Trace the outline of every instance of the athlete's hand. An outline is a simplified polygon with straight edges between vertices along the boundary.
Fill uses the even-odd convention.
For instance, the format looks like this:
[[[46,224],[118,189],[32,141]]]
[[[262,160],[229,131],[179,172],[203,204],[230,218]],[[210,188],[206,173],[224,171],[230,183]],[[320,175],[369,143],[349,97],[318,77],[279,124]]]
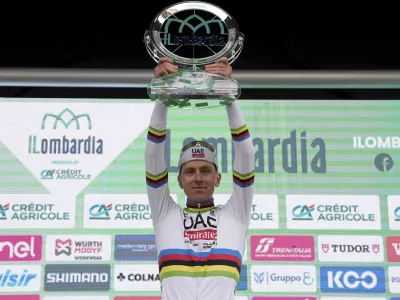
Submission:
[[[231,78],[232,72],[232,68],[229,64],[228,58],[226,57],[222,57],[218,59],[217,59],[214,64],[210,64],[205,66],[205,71],[211,73],[221,75],[226,77]]]
[[[177,72],[179,69],[179,67],[175,65],[172,64],[172,62],[171,58],[165,57],[161,57],[159,60],[158,64],[154,69],[154,75],[156,78],[170,74]]]

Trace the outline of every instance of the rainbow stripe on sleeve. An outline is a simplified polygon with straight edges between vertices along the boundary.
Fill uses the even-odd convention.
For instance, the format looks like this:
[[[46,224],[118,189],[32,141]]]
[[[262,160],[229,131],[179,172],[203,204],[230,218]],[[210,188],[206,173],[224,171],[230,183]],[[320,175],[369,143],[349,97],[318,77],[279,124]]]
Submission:
[[[250,137],[250,133],[246,124],[238,128],[234,129],[231,128],[230,131],[231,131],[232,139],[237,142],[240,142],[245,140],[249,138]]]
[[[222,276],[230,278],[234,280],[238,284],[242,263],[242,257],[239,251],[235,250],[220,248],[212,248],[210,252],[196,252],[191,249],[168,249],[160,251],[159,258],[159,272],[161,281],[166,278],[176,276],[190,277],[194,278],[205,277]]]
[[[158,144],[164,142],[166,138],[167,131],[166,129],[160,130],[158,130],[150,126],[149,125],[147,137],[148,140]]]

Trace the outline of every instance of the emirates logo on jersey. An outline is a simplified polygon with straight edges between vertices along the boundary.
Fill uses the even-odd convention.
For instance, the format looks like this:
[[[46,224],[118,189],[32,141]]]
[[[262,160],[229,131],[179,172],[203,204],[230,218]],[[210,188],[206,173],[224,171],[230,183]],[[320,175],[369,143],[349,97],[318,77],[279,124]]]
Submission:
[[[217,235],[217,230],[211,229],[203,229],[205,230],[191,231],[185,230],[184,233],[184,237],[187,238],[192,241],[197,240],[212,240],[216,239]]]

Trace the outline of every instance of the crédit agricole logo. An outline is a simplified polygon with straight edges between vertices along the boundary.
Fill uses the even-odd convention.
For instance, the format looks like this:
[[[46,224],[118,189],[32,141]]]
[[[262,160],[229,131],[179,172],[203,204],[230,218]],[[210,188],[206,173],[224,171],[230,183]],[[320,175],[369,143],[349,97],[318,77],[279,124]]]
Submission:
[[[27,103],[23,105],[16,103],[0,103],[0,140],[53,195],[68,192],[74,196],[83,190],[114,159],[139,136],[148,125],[153,105],[152,103],[120,103],[116,104],[108,103]],[[130,116],[125,118],[121,115]]]

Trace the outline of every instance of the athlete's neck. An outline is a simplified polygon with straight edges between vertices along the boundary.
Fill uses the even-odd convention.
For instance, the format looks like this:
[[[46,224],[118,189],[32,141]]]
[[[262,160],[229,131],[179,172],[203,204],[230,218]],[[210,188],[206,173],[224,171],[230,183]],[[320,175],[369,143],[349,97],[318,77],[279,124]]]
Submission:
[[[188,198],[186,201],[186,207],[193,208],[206,208],[214,206],[214,200],[212,197],[212,199],[202,202],[198,202],[190,201]]]

